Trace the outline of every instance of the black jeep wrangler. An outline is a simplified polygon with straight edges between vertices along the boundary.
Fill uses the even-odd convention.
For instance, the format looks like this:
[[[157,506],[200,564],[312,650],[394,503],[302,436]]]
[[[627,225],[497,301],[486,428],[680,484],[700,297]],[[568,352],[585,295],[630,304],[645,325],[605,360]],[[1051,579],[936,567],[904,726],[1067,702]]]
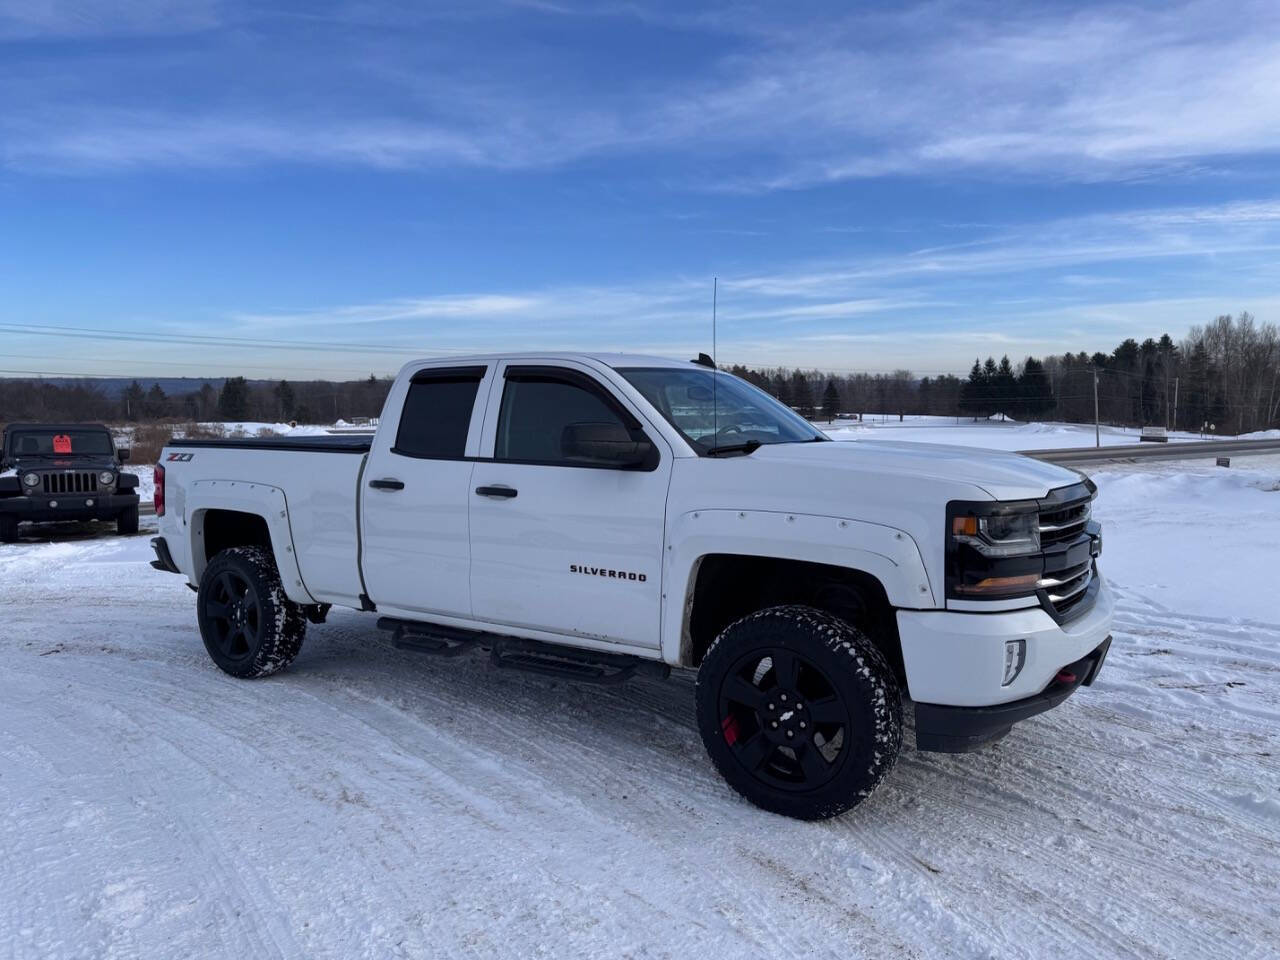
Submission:
[[[117,449],[106,426],[91,424],[42,424],[16,423],[6,426],[0,438],[0,543],[17,540],[19,522],[116,520],[118,534],[137,533],[139,520],[137,477],[119,469],[129,456],[129,449]]]

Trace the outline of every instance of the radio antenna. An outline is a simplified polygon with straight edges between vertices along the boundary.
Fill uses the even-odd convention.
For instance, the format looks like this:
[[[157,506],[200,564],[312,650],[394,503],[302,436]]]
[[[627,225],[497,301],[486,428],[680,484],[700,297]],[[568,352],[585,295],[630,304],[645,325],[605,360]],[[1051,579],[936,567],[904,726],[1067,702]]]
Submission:
[[[713,387],[713,447],[717,445],[719,436],[718,425],[718,412],[717,389],[718,372],[717,357],[717,343],[716,328],[718,293],[718,277],[713,277],[713,321],[712,325],[713,341],[712,359]]]

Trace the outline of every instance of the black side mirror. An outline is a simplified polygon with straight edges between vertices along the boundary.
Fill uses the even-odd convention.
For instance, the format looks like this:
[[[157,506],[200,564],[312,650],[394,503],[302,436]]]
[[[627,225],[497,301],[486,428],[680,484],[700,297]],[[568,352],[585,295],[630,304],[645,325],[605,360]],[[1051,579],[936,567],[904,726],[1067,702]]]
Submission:
[[[129,461],[131,452],[130,448],[119,448],[117,451],[117,455],[120,462],[124,463]]]
[[[563,428],[561,438],[561,455],[565,460],[618,467],[638,467],[647,464],[655,451],[652,442],[638,429],[630,431],[617,422],[579,422],[568,424]]]

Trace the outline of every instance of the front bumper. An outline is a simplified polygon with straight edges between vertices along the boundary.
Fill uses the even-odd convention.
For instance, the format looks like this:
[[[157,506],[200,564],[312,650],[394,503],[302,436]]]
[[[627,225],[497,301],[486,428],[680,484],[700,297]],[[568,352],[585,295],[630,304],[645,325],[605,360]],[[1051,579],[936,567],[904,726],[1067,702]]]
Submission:
[[[1101,668],[1112,640],[1109,635],[1099,646],[1085,657],[1061,668],[1047,687],[1036,695],[1017,701],[982,707],[962,707],[917,703],[915,707],[917,749],[923,751],[958,753],[973,751],[1006,735],[1015,723],[1056,707],[1082,686],[1091,685]]]
[[[19,522],[47,522],[115,519],[122,511],[138,505],[139,499],[135,491],[102,494],[67,494],[54,497],[32,496],[20,496],[0,499],[0,513],[15,516]]]
[[[945,610],[898,610],[897,620],[909,695],[914,702],[951,706],[982,707],[1025,699],[1044,691],[1064,664],[1074,663],[1099,647],[1110,633],[1115,601],[1109,586],[1100,574],[1090,609],[1066,623],[1058,623],[1041,607],[986,613]],[[1006,641],[1025,640],[1025,665],[1009,685],[1003,685]]]

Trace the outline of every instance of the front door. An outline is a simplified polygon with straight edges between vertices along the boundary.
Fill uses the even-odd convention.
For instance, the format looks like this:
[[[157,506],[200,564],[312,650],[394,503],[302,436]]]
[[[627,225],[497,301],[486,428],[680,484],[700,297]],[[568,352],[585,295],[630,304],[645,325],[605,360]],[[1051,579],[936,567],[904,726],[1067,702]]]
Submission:
[[[476,619],[653,648],[659,646],[665,506],[671,471],[671,454],[654,429],[646,429],[635,413],[583,367],[507,365],[491,392],[497,407],[496,423],[485,435],[494,457],[477,461],[471,479],[471,596]],[[625,467],[585,463],[566,446],[566,436],[585,425],[590,429],[622,428],[658,444],[657,455],[644,465]]]

